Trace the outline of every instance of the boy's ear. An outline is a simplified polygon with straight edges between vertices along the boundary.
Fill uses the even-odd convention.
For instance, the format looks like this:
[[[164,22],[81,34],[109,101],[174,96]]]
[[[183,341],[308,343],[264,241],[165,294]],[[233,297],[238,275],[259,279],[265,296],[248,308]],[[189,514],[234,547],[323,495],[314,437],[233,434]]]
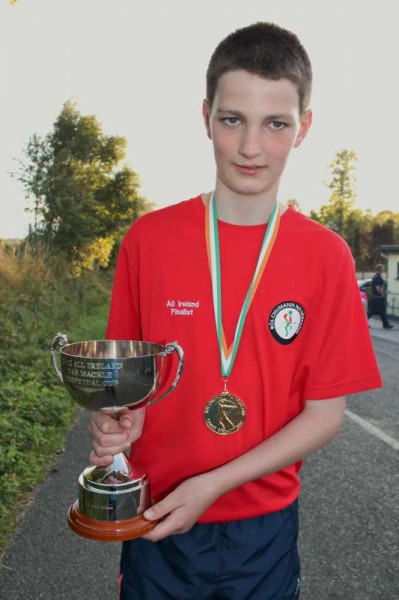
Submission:
[[[210,124],[210,117],[208,105],[206,98],[204,101],[203,99],[202,109],[202,113],[207,133],[208,139],[212,139]]]
[[[312,112],[309,108],[301,117],[300,128],[296,138],[294,145],[295,148],[300,146],[307,134],[311,126],[312,122]]]

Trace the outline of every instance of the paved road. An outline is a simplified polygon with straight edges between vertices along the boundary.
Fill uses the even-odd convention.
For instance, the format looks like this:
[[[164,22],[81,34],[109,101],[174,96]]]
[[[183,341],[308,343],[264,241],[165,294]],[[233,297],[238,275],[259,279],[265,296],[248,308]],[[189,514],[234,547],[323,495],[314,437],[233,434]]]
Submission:
[[[302,473],[303,487],[300,506],[301,522],[300,548],[302,556],[303,586],[302,600],[399,600],[399,477],[398,462],[399,426],[398,375],[399,349],[399,326],[390,331],[382,331],[377,320],[371,320],[371,331],[385,385],[384,389],[350,397],[348,406],[350,413],[362,417],[359,423],[348,417],[340,434],[331,444],[308,459]],[[82,412],[67,441],[66,452],[61,455],[54,470],[37,490],[35,501],[28,509],[3,561],[6,568],[0,568],[0,600],[116,600],[120,544],[94,542],[75,535],[67,527],[65,513],[76,497],[75,480],[86,464],[89,450],[89,437],[86,431],[88,415]]]

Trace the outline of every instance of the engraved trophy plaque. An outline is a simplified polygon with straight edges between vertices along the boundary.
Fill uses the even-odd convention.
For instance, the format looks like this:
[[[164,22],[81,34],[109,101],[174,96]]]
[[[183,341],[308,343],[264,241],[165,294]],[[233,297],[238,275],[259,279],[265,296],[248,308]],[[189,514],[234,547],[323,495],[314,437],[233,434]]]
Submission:
[[[102,411],[117,418],[126,410],[148,406],[159,402],[175,389],[182,374],[184,359],[183,349],[175,342],[164,346],[141,341],[98,340],[69,343],[65,334],[59,333],[53,339],[50,349],[55,370],[72,398],[83,407],[92,411]],[[72,530],[83,537],[103,541],[120,541],[139,537],[152,529],[156,524],[145,519],[142,514],[151,504],[149,480],[144,471],[123,453],[114,456],[114,462],[107,467],[89,466],[81,473],[78,484],[79,492],[78,499],[68,510],[68,523]],[[163,391],[172,367],[174,352],[178,357],[178,364],[174,380],[167,390]],[[56,352],[60,349],[60,367],[58,366]]]

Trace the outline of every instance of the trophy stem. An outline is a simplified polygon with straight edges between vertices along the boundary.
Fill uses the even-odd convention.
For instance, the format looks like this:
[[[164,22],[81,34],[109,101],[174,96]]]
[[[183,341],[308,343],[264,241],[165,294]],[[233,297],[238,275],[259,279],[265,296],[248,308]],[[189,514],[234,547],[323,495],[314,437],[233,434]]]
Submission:
[[[131,467],[125,454],[122,452],[115,455],[112,464],[105,467],[93,467],[90,472],[90,480],[92,483],[109,484],[118,484],[125,483],[131,480],[133,475]],[[141,477],[142,473],[138,476]]]

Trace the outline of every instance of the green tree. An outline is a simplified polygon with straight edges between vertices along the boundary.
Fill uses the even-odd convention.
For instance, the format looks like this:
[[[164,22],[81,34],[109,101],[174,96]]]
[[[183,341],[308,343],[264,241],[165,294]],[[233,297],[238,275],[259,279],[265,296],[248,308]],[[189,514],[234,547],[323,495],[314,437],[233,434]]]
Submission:
[[[310,217],[342,235],[349,245],[356,262],[356,266],[359,271],[365,271],[372,270],[380,255],[379,245],[399,243],[399,213],[394,213],[390,211],[383,211],[374,216],[369,210],[363,212],[354,206],[356,198],[354,170],[357,157],[355,151],[343,150],[337,152],[335,158],[329,166],[331,177],[327,184],[331,191],[331,195],[327,203],[321,206],[320,211],[311,211]]]
[[[330,197],[327,203],[321,207],[319,214],[312,212],[318,221],[335,231],[347,239],[353,224],[353,217],[354,205],[356,197],[355,187],[356,181],[353,172],[355,168],[355,163],[358,159],[355,151],[343,149],[337,152],[334,160],[330,163],[329,168],[331,175],[330,181],[327,184],[331,191]]]
[[[388,210],[384,210],[376,214],[374,218],[375,223],[381,225],[388,224],[388,228],[387,231],[391,230],[388,235],[392,241],[383,241],[384,244],[399,244],[399,213],[395,213]]]
[[[298,212],[302,212],[302,210],[299,203],[296,199],[292,198],[294,199],[288,199],[286,203],[287,205],[292,207],[293,208]]]
[[[319,213],[315,211],[311,211],[311,218],[321,223],[344,237],[351,249],[354,256],[364,256],[363,244],[364,228],[365,224],[361,210],[355,208],[356,193],[355,189],[356,185],[356,180],[353,173],[357,159],[357,154],[353,151],[344,149],[337,152],[333,161],[329,164],[329,168],[331,175],[329,181],[325,184],[331,189],[331,194],[327,203],[321,206]]]
[[[81,115],[74,102],[68,101],[64,105],[50,133],[42,138],[34,133],[25,149],[25,160],[21,162],[18,178],[23,184],[28,198],[33,202],[30,209],[34,214],[34,222],[29,236],[42,238],[50,245],[69,255],[77,263],[84,261],[85,268],[90,268],[96,261],[105,267],[115,241],[119,240],[126,228],[143,213],[152,209],[152,205],[139,194],[139,178],[124,161],[126,153],[126,141],[123,137],[105,135],[96,117]]]

